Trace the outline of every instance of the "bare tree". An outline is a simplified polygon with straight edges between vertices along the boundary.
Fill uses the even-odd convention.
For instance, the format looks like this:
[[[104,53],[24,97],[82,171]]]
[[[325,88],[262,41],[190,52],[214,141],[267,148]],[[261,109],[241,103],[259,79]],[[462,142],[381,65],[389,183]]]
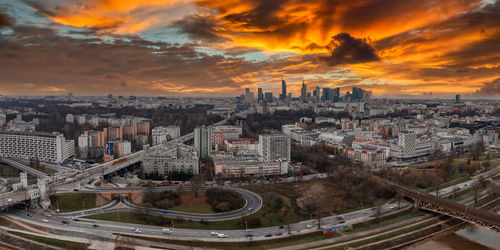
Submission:
[[[203,180],[202,178],[199,174],[194,176],[190,179],[191,188],[196,198],[197,196],[198,198],[199,191],[202,186],[203,182]]]
[[[303,196],[297,199],[297,205],[303,209],[303,210],[315,215],[317,219],[318,223],[318,230],[321,226],[321,218],[322,214],[326,211],[327,205],[327,199],[325,195],[327,192],[322,184],[314,184],[305,192],[304,192]]]

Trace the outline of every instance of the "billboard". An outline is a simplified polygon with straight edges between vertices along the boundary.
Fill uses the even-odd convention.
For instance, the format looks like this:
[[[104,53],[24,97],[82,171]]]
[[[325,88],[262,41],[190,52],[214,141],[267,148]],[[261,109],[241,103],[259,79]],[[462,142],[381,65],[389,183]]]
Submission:
[[[104,154],[107,155],[114,155],[114,143],[112,142],[107,142],[104,147]]]

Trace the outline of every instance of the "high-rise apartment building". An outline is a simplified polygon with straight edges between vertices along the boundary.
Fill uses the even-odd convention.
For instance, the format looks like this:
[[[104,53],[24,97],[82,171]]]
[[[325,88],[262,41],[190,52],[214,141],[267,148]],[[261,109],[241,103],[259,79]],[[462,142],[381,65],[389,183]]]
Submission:
[[[198,156],[201,158],[206,158],[210,154],[212,146],[212,128],[203,126],[201,127],[196,127],[194,131],[194,147],[196,148]]]
[[[0,131],[0,157],[9,157],[27,159],[37,158],[41,161],[56,163],[66,160],[74,155],[75,145],[73,140],[66,140],[62,134],[58,133],[29,132]]]
[[[259,135],[259,156],[265,161],[275,161],[280,160],[289,162],[291,158],[291,141],[289,136],[282,134],[269,134],[267,135]]]

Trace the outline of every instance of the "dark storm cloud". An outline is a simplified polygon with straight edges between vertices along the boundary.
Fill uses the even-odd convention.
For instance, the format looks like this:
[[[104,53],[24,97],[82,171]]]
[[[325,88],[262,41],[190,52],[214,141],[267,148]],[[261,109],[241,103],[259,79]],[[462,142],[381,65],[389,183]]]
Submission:
[[[482,87],[476,92],[477,95],[486,96],[496,96],[500,95],[500,78],[498,78],[494,80],[493,81],[484,83]]]
[[[14,21],[11,17],[6,14],[5,14],[0,11],[0,29],[4,28],[8,28],[13,26],[14,25]]]
[[[350,34],[346,33],[340,33],[333,37],[332,36],[332,41],[329,46],[331,51],[331,54],[327,56],[319,56],[319,60],[326,62],[329,66],[333,66],[347,64],[354,64],[367,62],[376,61],[380,60],[375,51],[368,43],[366,39],[354,38]]]
[[[189,35],[193,40],[201,40],[215,42],[225,41],[226,39],[219,36],[215,28],[217,24],[212,20],[210,18],[196,15],[193,15],[177,21],[170,26],[179,28],[185,33]]]

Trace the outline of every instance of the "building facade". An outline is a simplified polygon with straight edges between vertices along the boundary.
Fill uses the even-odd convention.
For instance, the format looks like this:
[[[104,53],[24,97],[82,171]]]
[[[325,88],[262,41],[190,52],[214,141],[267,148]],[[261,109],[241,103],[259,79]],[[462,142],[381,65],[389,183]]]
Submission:
[[[195,148],[181,143],[169,143],[148,151],[142,158],[143,171],[148,174],[155,173],[160,175],[167,176],[171,173],[199,174],[199,159]]]
[[[151,132],[152,138],[152,145],[154,146],[160,144],[161,144],[170,140],[175,139],[180,137],[180,127],[178,126],[159,126],[161,127],[156,127],[152,129],[152,134]]]
[[[9,157],[27,159],[37,158],[41,161],[55,163],[65,161],[74,155],[75,144],[73,140],[66,140],[62,134],[56,133],[28,132],[0,131],[0,157]]]
[[[265,161],[275,161],[280,160],[284,161],[289,162],[291,158],[291,140],[289,136],[282,134],[270,134],[266,135],[259,135],[259,156]]]
[[[201,158],[205,158],[210,155],[211,150],[212,146],[212,128],[203,126],[201,127],[196,127],[194,131],[194,147],[196,148],[198,156]]]

